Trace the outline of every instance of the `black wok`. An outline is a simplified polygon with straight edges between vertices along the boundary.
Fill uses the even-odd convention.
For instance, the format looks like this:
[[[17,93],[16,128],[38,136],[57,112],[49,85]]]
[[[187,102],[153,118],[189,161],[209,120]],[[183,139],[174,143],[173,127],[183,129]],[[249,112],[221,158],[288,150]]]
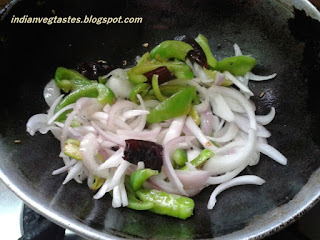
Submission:
[[[129,238],[188,238],[247,239],[262,238],[290,223],[315,204],[320,195],[319,181],[320,177],[320,113],[317,84],[320,74],[320,14],[308,1],[264,0],[243,0],[141,1],[122,0],[114,1],[81,1],[77,0],[61,1],[19,1],[10,10],[2,12],[3,19],[0,23],[1,108],[0,129],[0,178],[28,205],[52,221],[91,239],[100,239],[124,237]],[[214,52],[218,59],[233,55],[233,43],[239,44],[244,53],[253,55],[260,63],[254,70],[255,74],[267,75],[275,72],[279,75],[273,80],[251,84],[258,107],[257,113],[266,114],[272,105],[276,108],[276,117],[268,129],[273,133],[269,143],[281,151],[288,159],[288,166],[282,166],[263,156],[257,166],[247,168],[244,172],[257,175],[267,181],[262,187],[242,186],[220,194],[217,206],[209,212],[206,207],[209,195],[213,188],[206,189],[194,198],[196,204],[194,216],[184,221],[147,212],[138,212],[125,208],[117,209],[111,208],[111,198],[107,196],[100,200],[93,200],[93,194],[86,185],[71,182],[64,186],[60,185],[66,175],[51,176],[52,171],[63,165],[59,157],[59,143],[51,134],[30,136],[26,133],[26,121],[34,114],[46,111],[47,107],[42,97],[43,87],[52,78],[57,66],[63,66],[73,68],[77,62],[104,60],[120,66],[125,59],[129,65],[133,64],[136,55],[140,55],[161,41],[185,34],[196,37],[199,32],[207,36]],[[93,15],[97,17],[120,16],[143,16],[143,24],[51,24],[10,24],[12,16],[50,17],[55,15],[81,17]],[[147,49],[141,45],[146,42],[150,44]],[[261,92],[265,92],[264,97],[259,97]]]

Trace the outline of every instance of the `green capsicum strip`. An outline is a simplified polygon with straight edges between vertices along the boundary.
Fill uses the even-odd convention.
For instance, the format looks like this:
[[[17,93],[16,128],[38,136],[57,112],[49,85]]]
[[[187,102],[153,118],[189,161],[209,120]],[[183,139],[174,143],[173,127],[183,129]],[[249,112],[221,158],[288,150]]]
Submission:
[[[139,99],[137,97],[138,94],[142,97],[146,96],[148,92],[151,87],[150,84],[146,83],[140,83],[136,85],[131,89],[129,97],[130,101],[137,103],[139,102]]]
[[[211,157],[213,156],[213,152],[212,151],[208,149],[203,149],[205,150],[202,150],[198,156],[190,162],[194,167],[198,167],[200,166]],[[185,166],[180,169],[181,170],[188,170],[188,168],[189,167]]]
[[[208,42],[207,38],[201,34],[199,34],[195,40],[200,46],[204,52],[206,56],[208,65],[213,68],[215,68],[217,63],[217,61],[213,55]]]
[[[79,88],[85,86],[90,85],[92,82],[88,79],[79,73],[74,70],[68,69],[63,67],[59,67],[56,69],[55,76],[55,82],[57,86],[65,92],[74,91]]]
[[[167,97],[163,96],[159,88],[158,82],[158,78],[159,76],[157,75],[153,75],[152,78],[152,88],[155,96],[158,100],[162,102],[163,101],[167,99]]]
[[[192,101],[196,92],[195,88],[193,87],[187,87],[173,95],[164,101],[160,103],[155,107],[151,109],[149,114],[147,116],[147,122],[150,123],[156,123],[160,122],[176,117],[188,114],[192,105]]]
[[[63,149],[63,153],[68,156],[74,159],[78,160],[82,160],[82,158],[79,147],[80,147],[80,141],[76,139],[68,139],[65,141],[65,145]]]
[[[127,193],[128,203],[127,207],[136,210],[146,210],[151,209],[154,205],[154,203],[148,201],[148,202],[143,201],[137,198],[136,192],[133,189],[130,183],[130,180],[128,176],[126,176],[125,179],[125,186]]]
[[[153,189],[151,190],[145,189],[141,189],[135,192],[141,200],[146,202],[150,202],[154,204],[154,206],[148,210],[161,215],[166,215],[182,219],[185,219],[189,217],[193,214],[194,205],[194,201],[190,198],[173,194],[171,194]]]
[[[190,110],[189,115],[194,121],[197,125],[200,125],[200,116],[196,110],[195,109],[193,105],[192,106]]]
[[[173,72],[173,73],[177,78],[182,79],[191,79],[195,76],[189,66],[184,63],[180,61],[165,61],[161,62],[156,60],[148,60],[146,59],[140,64],[133,67],[127,72],[129,81],[133,83],[134,84],[136,84],[148,81],[147,77],[143,75],[143,74],[153,70],[160,67],[165,66],[167,67],[169,71]]]
[[[105,180],[104,178],[101,178],[97,176],[95,176],[95,180],[93,184],[90,189],[95,191],[97,190],[104,184]]]
[[[175,150],[173,154],[173,159],[175,164],[179,166],[181,166],[185,165],[185,164],[188,160],[187,154],[185,150],[179,148]]]
[[[148,169],[150,168],[144,168],[146,169],[141,169],[134,172],[130,175],[130,183],[134,191],[135,191],[141,188],[143,184],[146,180],[152,176],[154,176],[158,174],[159,173],[158,170]]]
[[[103,84],[96,83],[92,83],[89,85],[83,86],[72,92],[64,98],[63,99],[58,105],[55,110],[55,112],[57,112],[67,105],[74,103],[79,99],[83,97],[95,98],[103,105],[109,104],[113,104],[115,101],[115,96],[113,92],[113,91]],[[66,118],[66,114],[69,112],[64,112],[58,117],[56,121],[64,121]]]
[[[247,72],[251,71],[256,64],[257,62],[255,59],[249,56],[243,56],[235,56],[226,58],[218,62],[216,66],[216,69],[221,72],[228,71],[234,75],[239,76],[244,76]]]
[[[161,43],[152,49],[150,53],[151,57],[151,58],[155,59],[158,54],[162,59],[167,59],[176,58],[181,60],[184,61],[187,55],[190,50],[193,50],[193,47],[191,45],[181,41],[172,40],[168,40]]]

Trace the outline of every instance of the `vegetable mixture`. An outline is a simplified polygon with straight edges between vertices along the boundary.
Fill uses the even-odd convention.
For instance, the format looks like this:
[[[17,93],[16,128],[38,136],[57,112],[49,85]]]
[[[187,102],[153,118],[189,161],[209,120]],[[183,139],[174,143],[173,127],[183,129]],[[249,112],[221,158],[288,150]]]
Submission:
[[[255,104],[249,99],[254,95],[248,86],[249,80],[260,81],[274,78],[276,74],[265,76],[256,75],[251,72],[257,62],[252,56],[243,55],[238,45],[234,45],[235,55],[221,60],[217,61],[205,36],[200,34],[194,39],[187,36],[180,36],[163,42],[136,59],[136,64],[130,68],[124,69],[109,65],[102,61],[79,64],[74,70],[61,67],[57,68],[54,79],[47,84],[44,90],[44,97],[50,108],[48,112],[32,116],[27,123],[27,130],[32,136],[38,131],[43,134],[50,132],[60,141],[61,147],[60,155],[65,165],[54,171],[53,175],[67,173],[63,185],[74,179],[80,183],[86,181],[89,188],[95,191],[94,198],[98,199],[109,193],[112,197],[112,206],[116,208],[121,206],[137,210],[148,210],[155,213],[185,219],[193,215],[194,207],[192,197],[210,185],[216,185],[208,201],[208,210],[215,206],[217,195],[230,187],[246,184],[262,185],[265,181],[258,176],[250,175],[239,175],[246,167],[258,164],[261,152],[284,166],[288,160],[266,141],[272,135],[264,126],[270,123],[276,115],[273,106],[267,115],[261,116],[255,114]]]

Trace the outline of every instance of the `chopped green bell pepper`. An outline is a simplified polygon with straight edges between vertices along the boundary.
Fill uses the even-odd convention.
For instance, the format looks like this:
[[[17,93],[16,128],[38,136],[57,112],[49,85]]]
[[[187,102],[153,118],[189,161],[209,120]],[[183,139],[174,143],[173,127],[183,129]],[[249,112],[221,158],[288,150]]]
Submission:
[[[158,170],[148,169],[150,168],[144,168],[146,169],[141,169],[134,172],[130,175],[130,183],[134,191],[138,190],[143,184],[146,180],[152,176],[154,176],[158,174],[159,173]]]
[[[172,40],[168,40],[161,43],[151,50],[150,54],[151,58],[155,59],[158,54],[162,59],[167,59],[176,58],[181,60],[184,61],[187,55],[190,50],[193,50],[193,47],[191,45],[181,41]]]
[[[179,166],[181,166],[185,165],[185,164],[188,160],[187,154],[185,150],[179,148],[175,150],[173,154],[173,159],[175,164]]]
[[[76,71],[62,67],[58,67],[56,70],[55,77],[55,82],[57,86],[65,92],[73,91],[81,87],[88,85],[90,85],[92,82],[88,79]]]
[[[256,64],[257,63],[256,59],[253,58],[249,56],[243,56],[235,56],[226,58],[218,62],[215,69],[221,72],[228,71],[232,74],[238,76],[244,76],[247,72],[251,71]]]
[[[208,42],[207,38],[201,34],[199,34],[195,40],[200,46],[204,52],[206,56],[208,65],[213,68],[215,68],[217,63],[217,61],[215,57],[213,55]]]
[[[161,215],[166,215],[182,219],[185,219],[189,217],[193,214],[194,204],[193,199],[187,197],[181,196],[175,194],[171,194],[153,189],[152,190],[144,189],[139,189],[136,193],[141,200],[145,202],[149,202],[154,204],[154,206],[148,210]]]
[[[82,157],[80,151],[80,140],[70,138],[66,140],[65,143],[63,150],[63,153],[68,156],[74,159],[78,160],[82,160]]]
[[[105,180],[104,178],[101,178],[97,176],[95,176],[95,180],[93,184],[90,189],[95,191],[97,190],[104,184]]]
[[[136,192],[133,189],[130,183],[130,180],[128,176],[126,176],[125,181],[125,186],[127,193],[128,202],[128,206],[126,207],[136,210],[146,210],[151,209],[154,205],[154,203],[150,202],[151,201],[146,202],[137,198]]]
[[[141,97],[142,97],[146,96],[148,92],[151,87],[150,84],[146,83],[140,83],[136,85],[131,89],[129,97],[130,101],[137,103],[139,102],[139,98],[138,100],[137,96],[139,93]]]
[[[66,106],[70,104],[74,103],[79,99],[83,97],[96,98],[103,105],[109,104],[113,104],[115,101],[115,96],[111,89],[110,89],[106,86],[104,84],[94,83],[89,84],[91,85],[87,85],[83,86],[72,92],[68,95],[62,99],[62,100],[58,105],[55,110],[55,112],[57,112]],[[57,119],[57,121],[65,121],[67,112],[63,112]]]
[[[176,77],[176,78],[183,79],[191,79],[195,76],[189,66],[182,62],[178,61],[166,61],[162,62],[155,60],[145,60],[140,64],[133,67],[127,72],[129,81],[135,84],[146,82],[148,81],[147,77],[143,75],[143,74],[151,71],[163,66],[166,66],[170,72],[171,71]]]
[[[159,88],[158,81],[158,75],[153,75],[152,80],[152,86],[153,92],[155,96],[159,101],[163,101],[167,99],[167,97],[163,96]]]
[[[200,166],[211,157],[213,156],[213,152],[212,151],[208,149],[203,149],[205,150],[202,150],[198,156],[190,162],[194,167],[198,167]],[[180,169],[181,170],[188,170],[188,168],[189,167],[185,166]]]
[[[196,92],[195,88],[193,87],[187,87],[173,95],[167,99],[160,103],[155,107],[151,109],[149,114],[147,116],[147,122],[150,123],[156,123],[160,122],[176,117],[188,114],[190,110],[192,105],[192,101]]]

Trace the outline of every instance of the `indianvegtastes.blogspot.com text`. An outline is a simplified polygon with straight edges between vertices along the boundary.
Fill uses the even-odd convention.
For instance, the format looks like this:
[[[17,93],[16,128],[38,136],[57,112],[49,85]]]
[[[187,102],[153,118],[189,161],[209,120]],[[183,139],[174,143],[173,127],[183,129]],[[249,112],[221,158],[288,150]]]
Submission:
[[[16,17],[14,14],[11,19],[11,23],[41,23],[49,25],[54,24],[67,24],[74,23],[72,24],[89,23],[98,25],[105,24],[116,24],[114,23],[123,24],[121,23],[128,24],[135,24],[144,22],[142,17],[125,17],[121,16],[117,17],[96,17],[92,15],[86,15],[83,17],[74,17],[70,16],[66,17],[61,17],[57,16],[51,17],[31,17],[27,15],[25,15],[21,17]]]

